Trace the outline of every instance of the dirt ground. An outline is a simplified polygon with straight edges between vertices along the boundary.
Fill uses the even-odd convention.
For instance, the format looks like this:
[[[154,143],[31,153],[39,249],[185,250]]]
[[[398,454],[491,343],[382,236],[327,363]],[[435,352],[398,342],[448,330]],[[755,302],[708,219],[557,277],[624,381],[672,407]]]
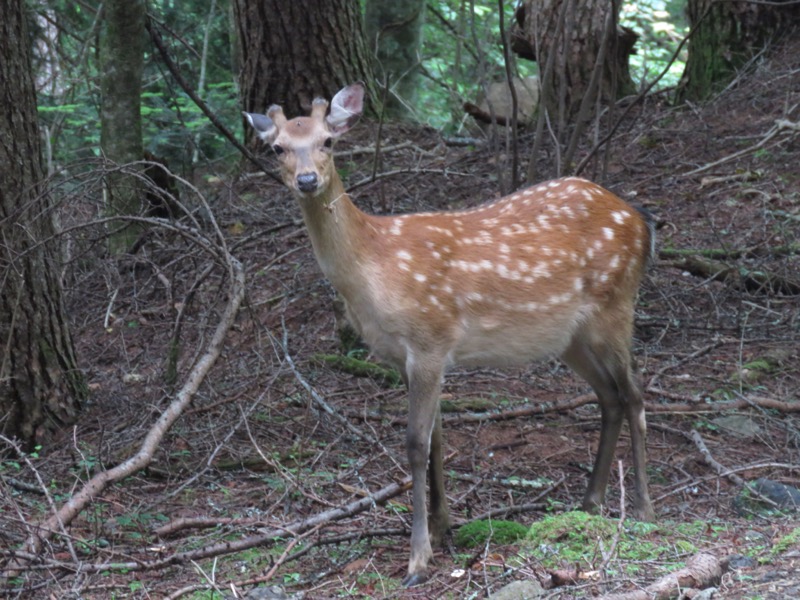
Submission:
[[[296,536],[286,529],[402,481],[408,474],[404,450],[404,390],[379,379],[355,376],[322,363],[318,355],[340,353],[331,287],[319,274],[294,200],[265,175],[225,173],[202,185],[229,250],[246,268],[247,298],[218,361],[189,408],[167,434],[149,468],[108,487],[31,568],[2,584],[7,598],[211,598],[267,583],[309,598],[483,598],[514,580],[537,579],[547,587],[545,598],[587,597],[645,586],[701,550],[719,559],[742,554],[716,584],[721,598],[800,598],[800,547],[780,542],[798,526],[797,513],[750,510],[735,502],[744,481],[765,478],[800,488],[800,402],[798,398],[800,159],[800,44],[763,59],[706,106],[668,107],[656,95],[635,106],[612,142],[606,185],[622,197],[646,205],[658,219],[659,254],[644,282],[637,311],[635,349],[648,404],[649,473],[659,524],[649,537],[665,551],[661,559],[644,559],[631,571],[628,558],[588,551],[580,564],[563,562],[559,568],[578,572],[572,585],[554,585],[553,570],[530,549],[536,541],[438,550],[430,583],[408,591],[399,586],[407,561],[410,508],[408,491]],[[208,255],[181,236],[161,232],[147,241],[134,259],[100,262],[88,243],[65,273],[76,344],[92,390],[81,421],[32,458],[3,466],[0,539],[6,556],[51,509],[61,504],[94,473],[117,464],[134,453],[207,344],[227,298],[229,281]],[[589,388],[555,360],[514,371],[454,370],[444,387],[447,484],[454,526],[488,514],[528,525],[579,506],[600,428],[597,407],[585,399]],[[499,196],[498,174],[509,158],[489,147],[455,146],[430,129],[385,125],[380,158],[358,149],[373,144],[375,125],[364,121],[338,148],[337,163],[362,210],[379,213],[470,207]],[[255,547],[188,560],[168,557],[218,544],[231,544],[261,535]],[[177,384],[164,382],[172,339],[178,340]],[[620,517],[620,480],[611,477],[608,515]],[[669,532],[696,523],[687,545],[675,543]],[[739,416],[749,431],[733,431],[719,417]],[[629,468],[628,436],[624,431],[617,457]],[[365,184],[372,172],[404,171]],[[527,156],[532,135],[522,133],[522,157]],[[560,402],[571,403],[568,410],[551,410]]]

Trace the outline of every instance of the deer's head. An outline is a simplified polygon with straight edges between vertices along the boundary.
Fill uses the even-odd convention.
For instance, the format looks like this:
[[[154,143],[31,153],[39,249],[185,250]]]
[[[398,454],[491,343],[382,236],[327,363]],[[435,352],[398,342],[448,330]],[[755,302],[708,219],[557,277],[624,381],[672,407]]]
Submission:
[[[287,186],[300,197],[314,197],[325,193],[335,172],[332,157],[332,147],[335,139],[350,129],[357,121],[363,110],[364,86],[359,82],[343,88],[332,98],[328,115],[328,101],[319,97],[313,101],[310,117],[302,116],[287,120],[280,106],[274,105],[269,108],[266,115],[251,113],[243,113],[259,138],[272,146],[280,161],[282,178]]]

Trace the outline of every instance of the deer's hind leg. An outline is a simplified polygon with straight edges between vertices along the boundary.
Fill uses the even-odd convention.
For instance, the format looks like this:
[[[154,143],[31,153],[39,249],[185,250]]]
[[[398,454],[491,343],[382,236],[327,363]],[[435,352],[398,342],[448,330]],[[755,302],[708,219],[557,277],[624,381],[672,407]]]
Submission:
[[[631,325],[626,321],[613,328],[605,327],[603,333],[592,331],[590,326],[576,335],[562,357],[569,366],[589,383],[597,395],[601,411],[601,434],[593,470],[583,502],[583,508],[588,511],[597,509],[605,503],[605,493],[623,418],[627,419],[630,431],[634,468],[635,496],[633,510],[635,517],[644,520],[654,520],[654,512],[649,495],[646,468],[646,425],[642,393],[634,373],[629,349],[631,338]],[[606,335],[610,330],[614,334]]]

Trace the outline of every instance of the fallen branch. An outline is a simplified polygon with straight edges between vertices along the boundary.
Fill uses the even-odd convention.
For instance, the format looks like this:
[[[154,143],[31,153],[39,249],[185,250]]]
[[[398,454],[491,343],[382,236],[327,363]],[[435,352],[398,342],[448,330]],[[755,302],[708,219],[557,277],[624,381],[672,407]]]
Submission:
[[[690,430],[688,436],[698,449],[707,465],[716,473],[722,477],[726,477],[737,485],[744,486],[746,482],[740,477],[714,459],[701,436],[697,430]]]
[[[286,361],[299,384],[306,390],[311,397],[314,403],[324,412],[336,420],[355,436],[369,444],[374,445],[383,449],[383,444],[372,436],[363,432],[337,411],[310,385],[297,368],[288,350],[287,331],[284,324],[283,331],[283,336],[281,348]]]
[[[360,530],[331,536],[324,538],[307,538],[303,548],[285,558],[283,564],[297,560],[319,546],[338,544],[358,540],[362,540],[377,537],[384,537],[403,536],[407,535],[407,530],[399,528],[384,528],[386,529]],[[192,592],[210,589],[209,584],[193,584],[177,590],[165,598],[165,600],[174,600]],[[267,576],[259,576],[235,581],[227,581],[228,584],[240,589],[246,586],[255,586],[268,581]],[[318,572],[315,577],[319,576]]]
[[[686,363],[693,361],[709,352],[719,346],[725,343],[728,340],[722,339],[718,339],[705,346],[691,353],[680,358],[676,361],[667,363],[652,375],[647,385],[648,392],[666,371],[677,368]]]
[[[719,184],[733,182],[741,182],[754,181],[760,179],[763,175],[763,173],[759,171],[745,171],[747,172],[737,173],[729,175],[714,177],[702,177],[700,185],[700,189]]]
[[[780,119],[775,121],[775,125],[768,131],[764,138],[757,143],[749,147],[693,170],[685,173],[685,177],[701,173],[720,165],[726,163],[753,152],[763,147],[770,141],[780,133],[786,131],[792,132],[797,131],[800,127],[800,123],[794,123],[785,119]]]
[[[298,536],[329,523],[351,517],[390,500],[411,488],[411,476],[393,483],[372,494],[343,506],[334,508],[304,519],[285,525],[262,531],[261,533],[233,541],[226,541],[187,551],[175,553],[160,559],[149,561],[112,562],[104,563],[85,563],[75,564],[57,561],[45,561],[48,568],[58,568],[72,572],[78,570],[83,573],[109,571],[132,571],[155,570],[172,565],[240,552],[255,547],[273,545],[277,540],[292,536]],[[33,555],[23,552],[14,555],[28,560],[32,559]]]
[[[566,476],[563,476],[547,488],[543,490],[533,498],[531,502],[519,505],[496,508],[480,514],[473,516],[470,520],[474,521],[481,520],[495,519],[518,513],[540,511],[547,509],[548,504],[540,501],[548,496],[566,480]]]
[[[486,421],[499,421],[555,412],[563,412],[596,402],[596,396],[592,394],[584,394],[570,399],[554,402],[537,403],[530,406],[494,413],[484,413],[478,414],[470,413],[449,417],[443,417],[443,423],[447,424],[458,423],[480,423]],[[397,423],[403,422],[399,418]]]
[[[621,459],[618,463],[618,478],[620,489],[620,515],[614,535],[612,539],[610,548],[606,551],[602,552],[603,556],[603,561],[598,570],[605,573],[610,562],[616,554],[616,550],[623,533],[626,517],[625,492],[624,471]]]
[[[652,584],[640,590],[615,594],[608,594],[600,597],[600,600],[668,600],[674,598],[684,598],[688,589],[701,590],[716,585],[721,579],[723,572],[722,565],[716,557],[707,553],[697,553],[686,562],[686,566],[661,578]]]
[[[171,521],[153,530],[153,534],[161,538],[167,537],[186,529],[208,529],[223,526],[248,527],[263,526],[269,524],[262,518],[232,518],[186,517]]]
[[[749,396],[737,400],[707,404],[701,402],[680,404],[661,404],[645,403],[646,411],[650,413],[669,413],[694,412],[702,410],[711,411],[717,413],[727,411],[738,410],[754,406],[767,409],[771,409],[786,413],[800,412],[800,402],[786,402],[761,396]],[[648,388],[646,392],[658,395],[661,390]]]
[[[594,393],[587,393],[568,399],[555,402],[537,403],[526,407],[491,413],[469,413],[443,417],[443,424],[477,423],[510,420],[544,414],[563,412],[576,409],[585,405],[598,402]],[[741,409],[755,406],[787,413],[800,412],[800,402],[786,402],[762,396],[749,396],[737,400],[707,404],[701,402],[680,404],[645,402],[645,408],[647,412],[664,414],[671,413],[692,412],[703,410],[718,412]],[[666,391],[653,387],[648,387],[646,391],[650,394],[657,395],[668,395]],[[401,425],[406,424],[406,418],[398,417],[392,424]]]
[[[688,256],[671,262],[670,266],[683,270],[693,275],[713,281],[721,281],[732,285],[737,288],[755,292],[770,293],[781,293],[789,295],[800,295],[800,282],[796,281],[774,274],[749,269],[742,266],[733,266],[723,262],[701,258],[697,256]]]
[[[493,116],[488,112],[482,109],[473,103],[469,102],[464,102],[463,107],[464,111],[471,116],[477,121],[488,124],[494,124],[502,126],[506,126],[511,124],[511,119],[504,116],[498,115]]]
[[[704,462],[712,469],[717,476],[722,477],[727,477],[735,484],[745,488],[747,482],[736,474],[736,471],[743,470],[748,470],[755,467],[743,468],[729,468],[716,461],[697,430],[692,430],[688,433],[678,430],[661,426],[656,428],[679,434],[694,443],[703,458]],[[765,503],[773,507],[777,507],[775,501],[758,492],[755,488],[751,487],[750,492]],[[783,465],[793,469],[794,465]]]
[[[112,483],[132,475],[149,465],[163,437],[188,405],[220,355],[226,335],[233,324],[240,305],[244,297],[245,283],[244,271],[241,265],[235,258],[228,256],[228,266],[232,284],[228,303],[205,352],[192,369],[187,378],[186,382],[149,431],[139,450],[135,455],[109,470],[103,471],[94,476],[58,510],[43,523],[33,526],[31,534],[24,547],[27,554],[38,555],[41,551],[44,543],[73,521],[82,511]]]

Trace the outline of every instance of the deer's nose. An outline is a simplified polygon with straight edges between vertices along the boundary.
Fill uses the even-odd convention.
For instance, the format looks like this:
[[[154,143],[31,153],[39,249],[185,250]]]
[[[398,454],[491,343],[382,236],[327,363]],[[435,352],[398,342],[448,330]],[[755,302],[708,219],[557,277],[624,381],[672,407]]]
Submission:
[[[297,185],[299,190],[303,192],[312,192],[316,190],[318,185],[318,179],[316,173],[304,173],[297,176],[296,179]]]

